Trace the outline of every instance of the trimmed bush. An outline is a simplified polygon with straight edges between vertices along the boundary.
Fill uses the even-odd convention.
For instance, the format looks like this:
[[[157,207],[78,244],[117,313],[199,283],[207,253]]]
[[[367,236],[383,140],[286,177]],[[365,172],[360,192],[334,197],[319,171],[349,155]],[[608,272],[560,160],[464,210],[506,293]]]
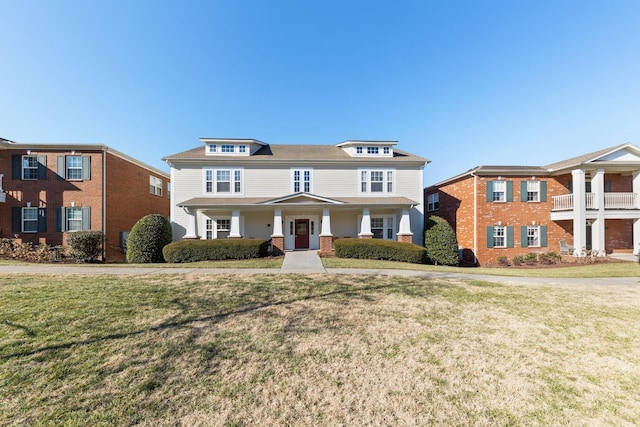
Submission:
[[[68,233],[67,239],[67,243],[69,247],[69,252],[70,256],[80,263],[96,262],[101,253],[103,238],[103,233],[99,231],[78,231],[76,232]]]
[[[334,252],[337,257],[348,258],[386,260],[414,263],[425,263],[427,259],[426,256],[426,249],[418,245],[394,241],[389,241],[377,239],[357,239],[345,238],[334,241]]]
[[[268,242],[261,239],[215,239],[213,240],[187,240],[170,243],[164,247],[163,252],[164,258],[166,262],[175,263],[182,263],[212,260],[239,259],[248,259],[268,256]]]
[[[427,220],[425,234],[425,245],[427,252],[427,256],[430,261],[435,264],[454,266],[459,264],[459,248],[455,232],[446,220],[438,216],[432,216]]]
[[[126,258],[128,263],[159,263],[164,262],[163,251],[163,247],[172,242],[172,234],[170,222],[163,216],[159,214],[149,214],[139,220],[132,228],[127,240]]]

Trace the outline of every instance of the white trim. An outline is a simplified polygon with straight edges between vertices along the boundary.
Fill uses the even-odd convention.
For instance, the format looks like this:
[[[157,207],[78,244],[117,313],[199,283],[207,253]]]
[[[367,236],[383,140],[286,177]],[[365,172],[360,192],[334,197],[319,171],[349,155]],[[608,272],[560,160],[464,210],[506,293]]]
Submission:
[[[244,196],[244,190],[245,186],[244,179],[244,167],[220,167],[202,166],[202,196],[223,196],[227,197],[232,196]],[[218,177],[218,172],[229,172],[230,181],[220,181],[223,182],[229,182],[230,192],[217,191]],[[207,172],[211,172],[211,191],[207,192],[207,184],[209,181],[207,178]],[[240,183],[240,192],[235,191],[235,187],[238,182]],[[238,171],[240,175],[240,179],[238,181],[236,174]]]
[[[377,196],[382,195],[395,195],[396,193],[397,183],[396,168],[369,167],[367,168],[357,168],[357,176],[358,194],[361,195]],[[372,172],[382,172],[382,191],[378,192],[371,192],[371,176]],[[361,190],[363,182],[362,177],[362,172],[366,173],[366,191]],[[392,185],[392,191],[388,192],[388,186],[390,182]],[[391,181],[389,181],[389,173],[391,173]]]
[[[290,167],[290,177],[291,183],[290,188],[292,193],[296,194],[299,193],[313,193],[313,168],[305,167],[306,168],[296,167]],[[295,175],[296,172],[299,172],[299,183],[300,185],[298,190],[296,190],[295,185],[296,184]],[[308,173],[309,179],[308,181],[309,185],[309,189],[305,191],[304,185],[306,181],[305,178],[305,173]]]

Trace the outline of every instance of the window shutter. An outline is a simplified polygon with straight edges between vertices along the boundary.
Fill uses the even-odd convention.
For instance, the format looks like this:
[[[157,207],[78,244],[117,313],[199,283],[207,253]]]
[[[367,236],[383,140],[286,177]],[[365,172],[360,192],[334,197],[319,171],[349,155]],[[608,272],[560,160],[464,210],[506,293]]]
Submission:
[[[514,246],[514,227],[512,226],[508,226],[506,227],[507,231],[507,247],[509,248],[513,248]]]
[[[13,155],[12,158],[12,179],[17,180],[23,179],[22,178],[22,156],[20,155]]]
[[[521,247],[525,248],[528,247],[528,227],[526,226],[521,226]]]
[[[46,179],[46,174],[47,170],[46,163],[46,156],[37,156],[38,162],[38,180],[42,180]]]
[[[542,202],[546,202],[547,200],[547,181],[540,181],[540,201]]]
[[[493,181],[487,181],[486,186],[486,201],[488,202],[492,202],[493,200]]]
[[[486,232],[487,242],[487,248],[493,248],[494,246],[493,235],[494,231],[494,227],[492,226],[487,226]]]
[[[527,181],[521,181],[520,186],[520,201],[523,202],[527,202]]]
[[[38,232],[46,232],[46,208],[38,208]]]
[[[506,196],[507,202],[513,202],[513,181],[506,181]]]
[[[12,207],[12,232],[15,233],[21,233],[22,231],[22,208],[20,207]]]
[[[85,180],[90,180],[91,178],[91,169],[90,165],[92,163],[90,162],[91,158],[90,156],[83,156],[82,159],[82,179]]]
[[[541,247],[546,247],[548,246],[547,239],[547,226],[540,226],[540,243]]]
[[[82,207],[82,230],[90,230],[91,228],[90,215],[90,207]]]
[[[56,231],[59,232],[64,232],[65,230],[65,209],[64,207],[60,207],[56,209]]]
[[[57,180],[63,180],[66,178],[65,157],[66,156],[57,156]]]
[[[570,193],[573,193],[573,185],[572,180],[569,180],[568,184],[568,188]]]

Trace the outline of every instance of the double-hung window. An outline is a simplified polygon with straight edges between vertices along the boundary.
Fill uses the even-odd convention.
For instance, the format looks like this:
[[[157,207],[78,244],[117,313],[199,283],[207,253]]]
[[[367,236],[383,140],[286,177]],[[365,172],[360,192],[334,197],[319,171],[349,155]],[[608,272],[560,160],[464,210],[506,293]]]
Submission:
[[[66,157],[66,176],[68,180],[82,180],[82,166],[83,168],[82,160],[82,156],[71,155]]]
[[[493,184],[493,201],[503,202],[506,201],[506,181],[494,181]]]
[[[506,247],[506,234],[507,230],[505,226],[494,226],[493,229],[493,247],[502,248]]]
[[[428,211],[434,211],[439,209],[439,193],[432,193],[427,196],[428,206]]]
[[[72,180],[74,181],[87,180],[91,179],[91,157],[86,155],[85,156],[73,154],[72,155],[60,156],[57,157],[57,170],[58,180]]]
[[[66,209],[66,231],[78,231],[83,230],[83,222],[82,207],[71,207]]]
[[[377,194],[381,193],[385,193],[389,194],[394,192],[394,170],[360,170],[360,193],[373,193]]]
[[[163,188],[163,184],[162,179],[158,178],[154,176],[150,176],[150,194],[156,195],[158,196],[162,196]]]
[[[22,232],[30,233],[34,233],[38,231],[38,208],[27,207],[22,209]]]
[[[311,169],[292,169],[293,188],[292,189],[294,193],[305,192],[307,193],[312,191],[311,184]]]
[[[536,202],[540,201],[540,181],[527,181],[527,201],[532,202]]]
[[[527,246],[530,247],[539,247],[540,245],[540,227],[535,225],[529,225],[531,226],[527,226]]]
[[[547,225],[539,225],[535,223],[531,225],[525,225],[521,226],[521,247],[547,247]]]
[[[27,156],[22,156],[22,179],[27,180],[34,180],[38,179],[38,172],[39,164],[37,156],[29,155],[25,155]]]
[[[371,217],[371,232],[373,235],[372,237],[375,239],[394,240],[394,217]]]
[[[57,210],[57,232],[68,232],[90,230],[91,226],[90,215],[91,207],[77,207],[62,207]]]
[[[243,173],[242,169],[204,169],[204,190],[205,194],[242,194],[243,190],[242,177]]]
[[[206,239],[221,239],[228,238],[230,231],[230,218],[219,218],[213,219],[207,218],[205,225],[205,235]]]

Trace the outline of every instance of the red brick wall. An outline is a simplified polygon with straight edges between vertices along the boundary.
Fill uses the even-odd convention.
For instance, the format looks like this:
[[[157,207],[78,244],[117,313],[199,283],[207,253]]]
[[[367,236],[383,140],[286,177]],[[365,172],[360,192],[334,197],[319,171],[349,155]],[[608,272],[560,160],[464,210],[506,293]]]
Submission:
[[[632,253],[633,249],[633,219],[610,219],[605,221],[605,249],[607,253],[616,252],[627,252]]]
[[[6,203],[0,204],[0,237],[13,238],[16,234],[11,230],[12,207],[27,207],[27,202],[31,202],[31,207],[41,207],[46,208],[46,232],[30,233],[17,233],[17,236],[26,242],[39,243],[46,243],[50,245],[66,245],[66,234],[56,231],[57,208],[64,207],[70,207],[72,202],[79,207],[91,207],[91,229],[102,230],[102,151],[77,151],[75,155],[91,156],[91,179],[80,181],[57,180],[57,156],[70,155],[72,151],[53,151],[43,152],[35,149],[31,150],[31,155],[46,156],[46,179],[34,180],[12,179],[12,155],[27,155],[27,149],[23,150],[4,150],[0,156],[0,173],[4,173],[3,186],[7,194]]]
[[[106,159],[107,186],[106,191],[106,237],[107,261],[125,261],[125,256],[120,249],[120,233],[124,231],[130,231],[134,224],[141,218],[149,214],[155,213],[170,217],[170,201],[167,186],[168,178],[109,153],[108,153]],[[151,194],[149,179],[151,175],[162,179],[163,192],[161,196]]]
[[[106,234],[106,244],[105,248],[107,261],[123,261],[124,257],[120,249],[120,231],[129,231],[136,221],[148,213],[159,213],[168,217],[170,210],[170,202],[167,192],[167,178],[138,165],[109,153],[106,154],[107,177],[106,200],[106,215],[107,223],[103,225],[103,151],[75,151],[75,155],[91,156],[91,176],[90,180],[70,181],[57,179],[57,157],[71,154],[70,150],[47,151],[31,150],[33,155],[46,156],[46,179],[34,180],[12,179],[12,155],[27,155],[27,149],[11,149],[0,152],[0,171],[3,175],[3,187],[7,195],[5,203],[0,203],[0,237],[7,238],[19,237],[25,242],[42,243],[53,245],[66,245],[67,233],[57,232],[57,209],[61,207],[87,207],[91,207],[91,229],[102,231]],[[34,233],[13,233],[12,228],[12,207],[26,207],[29,201],[32,207],[46,207],[46,231]],[[149,178],[151,174],[163,180],[163,197],[150,194]]]

